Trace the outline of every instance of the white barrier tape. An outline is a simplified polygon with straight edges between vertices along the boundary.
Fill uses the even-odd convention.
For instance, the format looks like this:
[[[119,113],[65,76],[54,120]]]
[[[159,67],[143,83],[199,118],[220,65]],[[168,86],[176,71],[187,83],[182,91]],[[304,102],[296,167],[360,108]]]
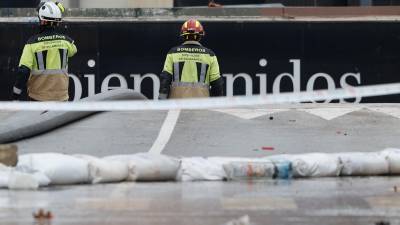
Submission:
[[[150,110],[163,110],[186,109],[208,109],[231,108],[247,106],[275,104],[292,103],[297,103],[311,101],[321,101],[329,99],[342,99],[360,97],[369,97],[396,94],[400,94],[400,83],[394,83],[392,84],[373,85],[367,86],[353,87],[331,90],[319,90],[310,92],[288,93],[260,95],[254,96],[206,98],[200,99],[178,99],[158,101],[141,100],[127,101],[103,101],[91,102],[87,101],[83,102],[0,102],[0,110],[17,111],[21,110],[28,111],[42,111],[46,110],[55,111],[127,111]]]

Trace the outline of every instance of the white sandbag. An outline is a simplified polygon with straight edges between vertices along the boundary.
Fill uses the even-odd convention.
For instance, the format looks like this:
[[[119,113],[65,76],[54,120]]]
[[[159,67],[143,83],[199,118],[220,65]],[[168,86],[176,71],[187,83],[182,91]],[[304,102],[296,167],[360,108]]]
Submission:
[[[0,164],[0,171],[7,170],[11,167],[9,167],[1,163]]]
[[[120,155],[104,157],[103,159],[108,160],[117,161],[128,162],[129,174],[127,180],[130,181],[171,181],[176,179],[177,174],[180,167],[180,160],[175,158],[163,155],[150,153],[137,153],[139,154],[127,155]]]
[[[249,161],[248,162],[242,161],[234,161],[223,165],[224,170],[226,174],[228,180],[241,179],[256,179],[267,178],[271,179],[275,178],[275,177],[277,173],[275,165],[270,161],[263,162]]]
[[[292,160],[291,162],[292,157],[291,155],[283,154],[281,155],[275,155],[266,157],[263,159],[267,159],[271,161],[275,166],[276,171],[275,178],[278,179],[289,179],[293,178],[293,171]]]
[[[18,165],[18,167],[25,166],[37,171],[44,173],[50,180],[52,184],[71,184],[86,183],[90,181],[89,174],[89,165],[87,161],[79,158],[63,154],[57,153],[39,153],[35,154],[20,155]]]
[[[43,173],[38,171],[31,174],[38,182],[39,186],[39,187],[43,187],[48,186],[51,182],[51,180]]]
[[[226,172],[223,167],[224,164],[228,164],[232,162],[261,162],[270,161],[263,158],[254,158],[232,157],[211,157],[207,158],[199,157],[193,157],[189,158],[182,158],[182,164],[176,180],[185,181],[212,181],[223,180],[227,178]]]
[[[342,168],[341,162],[337,156],[331,154],[319,153],[311,153],[307,154],[297,155],[286,156],[291,161],[292,165],[293,175],[295,177],[332,177],[339,176],[340,172]]]
[[[8,188],[8,185],[9,181],[10,171],[6,170],[0,170],[0,188]]]
[[[389,148],[382,151],[382,153],[386,159],[389,164],[389,174],[394,175],[399,175],[400,173],[400,149]]]
[[[23,173],[26,173],[31,175],[38,181],[39,185],[39,187],[48,186],[50,183],[51,182],[49,178],[42,172],[34,170],[33,169],[26,166],[18,166],[14,168],[11,170]]]
[[[378,152],[365,153],[357,152],[351,153],[340,153],[336,154],[340,159],[343,166],[341,173],[342,176],[364,176],[383,175],[389,173],[389,163],[386,159],[385,155]]]
[[[39,183],[35,178],[33,175],[27,173],[23,173],[16,171],[12,171],[10,174],[8,182],[8,188],[14,190],[25,190],[27,189],[34,190],[38,189],[39,185]]]
[[[177,176],[177,180],[182,181],[213,181],[222,180],[227,176],[222,166],[222,163],[217,163],[214,161],[201,157],[192,157],[190,158],[181,158],[181,166],[179,172]]]
[[[104,183],[119,182],[127,179],[129,171],[127,162],[107,160],[87,155],[75,155],[73,156],[86,160],[89,164],[89,173],[90,179],[93,184],[100,183]]]

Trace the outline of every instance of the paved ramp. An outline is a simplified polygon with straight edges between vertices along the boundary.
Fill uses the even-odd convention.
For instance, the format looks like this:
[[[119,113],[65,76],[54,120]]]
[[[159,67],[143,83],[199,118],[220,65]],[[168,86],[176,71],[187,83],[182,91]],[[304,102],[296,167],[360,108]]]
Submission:
[[[17,142],[21,153],[38,152],[48,152],[81,153],[102,156],[114,154],[123,154],[149,151],[155,142],[166,142],[165,148],[159,146],[159,151],[165,154],[177,156],[262,156],[274,154],[314,152],[374,151],[389,147],[400,147],[400,105],[324,105],[320,106],[310,105],[293,106],[233,109],[219,110],[185,110],[174,115],[178,118],[171,121],[167,111],[109,112],[98,114],[36,137]],[[0,120],[6,120],[13,113],[0,113]]]

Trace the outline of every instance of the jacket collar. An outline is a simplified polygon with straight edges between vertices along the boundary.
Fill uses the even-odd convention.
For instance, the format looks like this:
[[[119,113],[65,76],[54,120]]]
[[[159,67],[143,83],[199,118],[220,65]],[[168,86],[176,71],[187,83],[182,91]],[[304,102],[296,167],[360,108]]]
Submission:
[[[195,45],[202,46],[200,42],[196,41],[186,41],[182,44],[185,45]]]

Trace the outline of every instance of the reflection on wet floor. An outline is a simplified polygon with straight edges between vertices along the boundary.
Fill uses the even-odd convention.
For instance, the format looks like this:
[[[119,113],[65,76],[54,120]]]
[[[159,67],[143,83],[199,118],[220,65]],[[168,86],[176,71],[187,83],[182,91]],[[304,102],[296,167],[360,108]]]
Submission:
[[[253,224],[266,224],[266,219],[273,224],[318,224],[322,221],[326,224],[374,224],[379,220],[390,221],[392,225],[400,221],[400,196],[393,187],[400,184],[400,178],[396,177],[356,177],[354,178],[330,178],[308,179],[236,181],[228,182],[201,182],[179,183],[168,182],[152,183],[131,183],[53,187],[42,189],[38,191],[12,191],[4,190],[0,191],[0,216],[1,224],[86,224],[218,224],[225,224],[229,221],[248,215]],[[53,218],[49,220],[35,220],[32,214],[40,209],[51,212]]]

